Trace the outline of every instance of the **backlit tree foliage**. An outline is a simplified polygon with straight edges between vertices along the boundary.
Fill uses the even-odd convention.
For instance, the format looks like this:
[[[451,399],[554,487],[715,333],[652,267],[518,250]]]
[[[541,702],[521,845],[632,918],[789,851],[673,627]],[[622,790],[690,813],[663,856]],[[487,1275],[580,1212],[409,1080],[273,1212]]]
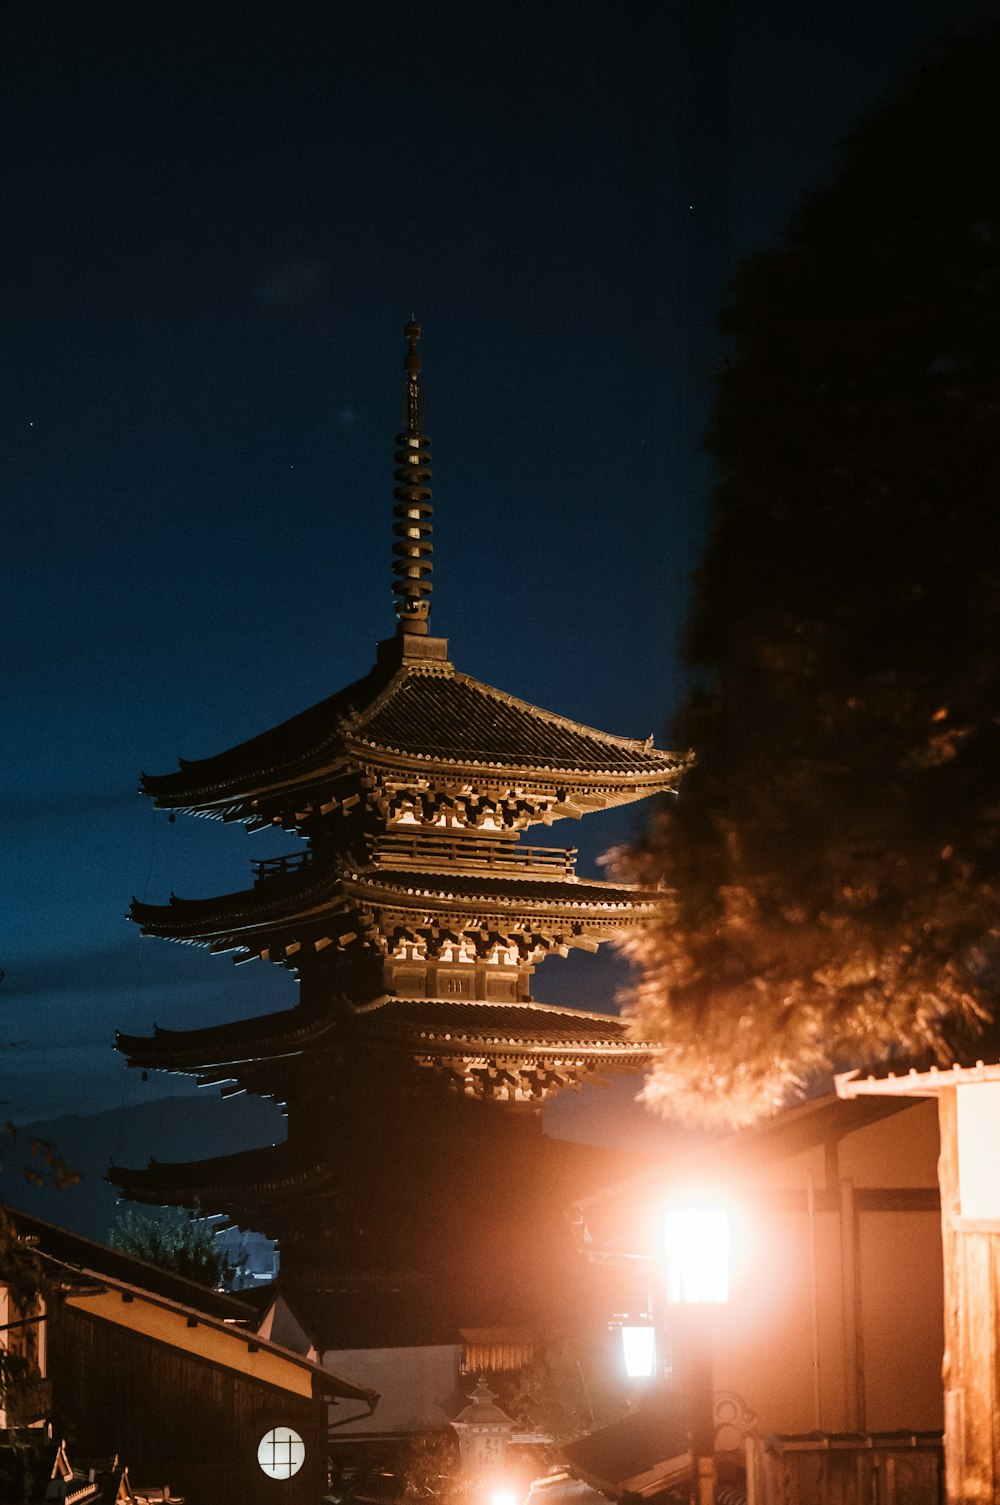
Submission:
[[[633,943],[642,971],[632,1010],[636,1036],[661,1043],[645,1096],[662,1113],[704,1123],[743,1124],[774,1110],[830,1068],[968,1050],[990,1025],[1000,982],[1000,32],[992,32],[953,48],[857,132],[836,183],[806,203],[780,248],[743,267],[727,317],[732,359],[720,376],[710,443],[720,476],[686,644],[697,688],[675,722],[675,742],[695,748],[699,762],[642,847],[625,858],[632,876],[665,879],[677,902],[656,932]]]

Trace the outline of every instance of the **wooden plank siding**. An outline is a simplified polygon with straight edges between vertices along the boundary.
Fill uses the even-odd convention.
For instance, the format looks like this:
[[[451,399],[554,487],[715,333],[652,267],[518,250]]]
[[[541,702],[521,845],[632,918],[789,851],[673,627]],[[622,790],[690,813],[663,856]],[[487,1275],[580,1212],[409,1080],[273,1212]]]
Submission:
[[[120,1454],[136,1484],[167,1484],[190,1505],[258,1505],[312,1505],[323,1496],[326,1480],[326,1401],[296,1395],[63,1305],[51,1311],[49,1325],[49,1369],[56,1412],[70,1442],[94,1454]],[[259,1440],[274,1426],[291,1426],[304,1440],[307,1460],[291,1480],[275,1481],[262,1474],[256,1457]]]
[[[945,1282],[945,1352],[944,1361],[946,1485],[949,1505],[993,1505],[1000,1497],[1000,1314],[1000,1231],[961,1225],[957,1089],[945,1088],[939,1094],[938,1105],[941,1135],[940,1180]]]

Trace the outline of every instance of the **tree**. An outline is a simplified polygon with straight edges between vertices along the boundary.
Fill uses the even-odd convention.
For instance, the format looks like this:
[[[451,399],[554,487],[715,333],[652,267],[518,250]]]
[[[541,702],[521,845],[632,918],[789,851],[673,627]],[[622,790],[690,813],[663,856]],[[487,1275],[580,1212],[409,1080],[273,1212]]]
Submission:
[[[138,1212],[129,1210],[119,1216],[109,1233],[109,1244],[125,1253],[141,1258],[205,1286],[220,1288],[231,1273],[231,1268],[208,1223],[181,1210]]]
[[[0,1409],[9,1419],[21,1417],[30,1403],[38,1398],[37,1327],[34,1321],[47,1294],[47,1286],[41,1264],[30,1240],[22,1236],[12,1215],[0,1203],[0,1287],[8,1294],[10,1327],[0,1334]],[[19,1168],[30,1182],[40,1185],[48,1179],[60,1190],[77,1183],[81,1177],[57,1155],[51,1143],[31,1136],[27,1142],[31,1160]],[[6,1158],[16,1149],[19,1139],[17,1126],[8,1121],[0,1131],[0,1176],[13,1174]]]
[[[696,686],[676,720],[675,737],[699,757],[678,802],[624,860],[630,874],[666,880],[674,898],[659,927],[631,944],[643,971],[631,1009],[635,1033],[660,1045],[644,1096],[663,1113],[716,1124],[741,1124],[775,1109],[831,1067],[930,1053],[945,1061],[992,1021],[1000,979],[1000,173],[1000,31],[993,28],[930,65],[850,140],[838,181],[805,204],[780,248],[748,262],[738,276],[726,321],[733,355],[720,375],[710,442],[720,472],[685,645]]]

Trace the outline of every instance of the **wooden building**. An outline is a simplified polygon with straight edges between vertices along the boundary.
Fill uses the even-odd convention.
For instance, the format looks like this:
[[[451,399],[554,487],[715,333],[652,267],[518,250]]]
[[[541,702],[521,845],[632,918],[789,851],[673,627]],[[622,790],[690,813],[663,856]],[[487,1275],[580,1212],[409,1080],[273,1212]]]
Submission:
[[[738,1454],[750,1440],[759,1505],[868,1505],[874,1498],[886,1505],[938,1505],[941,1467],[943,1314],[937,1118],[934,1107],[913,1094],[842,1101],[832,1094],[784,1111],[773,1118],[582,1200],[575,1210],[581,1253],[617,1274],[618,1312],[650,1314],[661,1339],[660,1366],[682,1391],[691,1354],[692,1315],[667,1306],[664,1213],[679,1201],[709,1202],[728,1208],[731,1223],[730,1288],[726,1305],[700,1309],[714,1348],[716,1448]]]
[[[862,1079],[852,1072],[837,1079],[839,1095],[852,1102],[912,1103],[939,1119],[940,1234],[943,1247],[944,1347],[943,1380],[947,1505],[985,1505],[1000,1498],[1000,1177],[997,1158],[1000,1147],[1000,1064],[976,1064]]]
[[[372,1412],[378,1395],[350,1383],[255,1330],[257,1314],[251,1305],[21,1213],[12,1213],[19,1235],[29,1239],[44,1279],[45,1298],[36,1325],[43,1337],[36,1350],[44,1381],[42,1408],[29,1420],[54,1426],[56,1437],[66,1438],[72,1458],[121,1459],[127,1464],[132,1487],[145,1495],[167,1487],[190,1505],[221,1505],[234,1499],[252,1505],[273,1500],[277,1482],[286,1505],[315,1505],[327,1487],[329,1417]]]
[[[663,895],[577,875],[574,851],[524,844],[527,829],[674,789],[688,761],[644,742],[591,729],[484,685],[454,668],[444,639],[430,635],[430,454],[420,417],[418,326],[408,325],[403,432],[397,435],[394,546],[398,625],[368,673],[344,690],[247,743],[142,783],[158,809],[288,831],[302,842],[288,857],[260,861],[246,890],[218,898],[132,906],[144,934],[283,965],[299,979],[299,1000],[293,1009],[235,1024],[118,1038],[130,1064],[273,1097],[288,1108],[287,1144],[212,1161],[112,1171],[125,1196],[154,1203],[198,1205],[280,1239],[283,1281],[302,1307],[321,1297],[330,1348],[356,1347],[360,1327],[403,1346],[425,1332],[553,1320],[572,1303],[580,1278],[562,1216],[564,1156],[542,1135],[541,1104],[591,1073],[637,1069],[646,1056],[616,1016],[546,1006],[532,999],[532,975],[542,959],[588,950],[657,914]]]

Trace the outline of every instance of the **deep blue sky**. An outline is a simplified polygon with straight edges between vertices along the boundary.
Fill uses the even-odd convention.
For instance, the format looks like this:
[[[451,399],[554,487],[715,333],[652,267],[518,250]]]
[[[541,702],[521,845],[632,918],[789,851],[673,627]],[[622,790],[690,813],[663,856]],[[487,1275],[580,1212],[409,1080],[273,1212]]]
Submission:
[[[414,3],[45,3],[9,0],[0,23],[4,229],[0,251],[2,429],[2,873],[0,1031],[6,1112],[21,1120],[133,1103],[184,1085],[169,1078],[141,1085],[112,1052],[113,1030],[222,1021],[291,1001],[285,974],[139,938],[122,918],[129,900],[237,888],[270,838],[153,814],[135,790],[139,768],[160,772],[247,738],[364,673],[393,620],[389,589],[392,436],[398,427],[403,321],[419,316],[435,467],[435,632],[447,635],[460,669],[591,725],[661,741],[683,681],[675,653],[710,475],[698,448],[718,346],[713,321],[738,258],[773,241],[803,192],[830,177],[841,138],[922,56],[998,12],[987,0],[746,1]],[[539,973],[539,996],[609,1008],[612,970],[582,957]],[[592,858],[630,826],[607,818],[553,833]]]

